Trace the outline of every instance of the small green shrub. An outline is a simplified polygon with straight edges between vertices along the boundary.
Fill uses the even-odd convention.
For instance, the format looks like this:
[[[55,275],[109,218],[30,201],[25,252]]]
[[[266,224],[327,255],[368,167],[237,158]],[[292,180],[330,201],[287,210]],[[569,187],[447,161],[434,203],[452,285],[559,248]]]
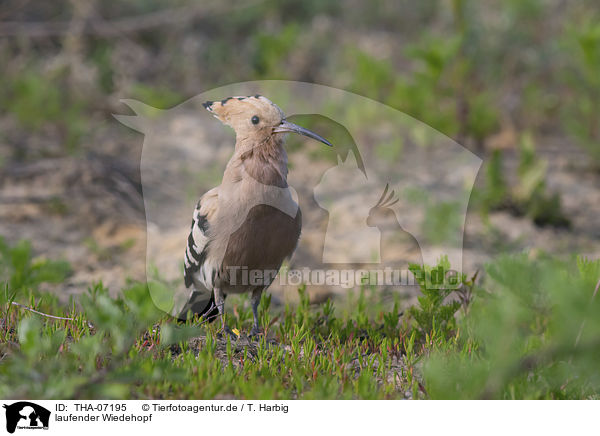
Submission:
[[[59,126],[66,151],[71,152],[76,150],[83,135],[89,127],[86,111],[88,104],[68,89],[64,82],[67,80],[65,71],[56,71],[50,74],[43,74],[34,69],[15,77],[9,77],[5,83],[4,98],[0,105],[8,112],[13,114],[24,127],[38,131],[49,124],[54,124]]]
[[[484,164],[485,172],[484,188],[475,191],[475,197],[481,206],[485,217],[491,211],[505,206],[508,200],[508,188],[504,177],[502,153],[501,150],[493,150],[489,160]]]
[[[526,398],[530,399],[597,398],[600,393],[600,378],[597,371],[597,363],[600,356],[600,300],[593,296],[600,280],[600,261],[591,262],[578,257],[577,261],[560,261],[544,256],[538,259],[525,255],[515,256],[504,256],[486,266],[487,277],[481,288],[476,290],[469,315],[458,322],[458,327],[463,333],[463,344],[469,344],[470,352],[449,353],[436,351],[426,360],[424,373],[428,394],[433,398],[486,398],[505,399]]]
[[[535,154],[535,144],[530,134],[524,134],[519,144],[518,184],[512,189],[512,195],[516,208],[529,217],[538,225],[569,226],[569,219],[563,214],[559,193],[549,193],[546,186],[547,162]]]
[[[15,293],[31,289],[36,289],[39,284],[44,283],[60,283],[67,277],[70,272],[70,265],[64,261],[55,261],[44,259],[38,259],[34,260],[32,257],[31,246],[29,242],[24,240],[20,241],[13,246],[9,246],[4,239],[0,236],[0,283],[6,284],[11,291]]]
[[[465,292],[466,277],[462,275],[449,276],[450,265],[446,256],[439,261],[438,265],[434,267],[411,264],[409,269],[414,275],[419,285],[422,296],[418,296],[418,304],[409,308],[408,312],[416,322],[416,328],[417,336],[423,340],[427,338],[440,338],[445,341],[456,335],[456,320],[455,316],[462,304],[459,298],[450,299],[451,294]]]
[[[596,167],[600,167],[600,122],[598,114],[600,113],[600,54],[600,24],[597,14],[585,18],[579,25],[569,25],[565,33],[564,42],[565,51],[570,54],[570,67],[564,71],[564,79],[572,92],[564,106],[563,116],[566,121],[567,130],[588,153],[594,159]]]
[[[132,89],[132,94],[133,98],[141,101],[145,104],[153,108],[162,109],[168,109],[182,102],[183,98],[181,95],[167,88],[154,86],[155,85],[148,85],[141,83],[135,83]]]
[[[474,192],[474,202],[480,209],[486,219],[490,211],[506,209],[518,215],[530,217],[535,224],[540,226],[549,225],[560,227],[569,226],[570,222],[563,211],[559,194],[555,192],[549,192],[546,184],[547,170],[547,161],[539,157],[535,151],[535,144],[532,136],[527,133],[522,135],[518,146],[519,156],[519,162],[516,174],[517,182],[510,188],[506,182],[503,167],[503,156],[502,151],[497,149],[493,151],[488,161],[484,163],[485,173],[485,178],[483,186]]]
[[[263,32],[257,34],[254,39],[254,44],[256,48],[256,52],[253,60],[254,64],[254,68],[258,76],[271,79],[282,77],[285,73],[284,67],[286,59],[288,59],[297,41],[301,34],[301,29],[299,25],[295,23],[288,23],[282,30],[276,34]]]

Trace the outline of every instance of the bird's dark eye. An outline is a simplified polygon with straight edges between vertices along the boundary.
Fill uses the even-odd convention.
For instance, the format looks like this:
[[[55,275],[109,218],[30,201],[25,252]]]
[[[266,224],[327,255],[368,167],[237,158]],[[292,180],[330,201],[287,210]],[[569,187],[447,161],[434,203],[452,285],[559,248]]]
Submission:
[[[254,115],[251,119],[251,122],[256,125],[256,124],[260,123],[258,122],[260,121],[258,116]]]

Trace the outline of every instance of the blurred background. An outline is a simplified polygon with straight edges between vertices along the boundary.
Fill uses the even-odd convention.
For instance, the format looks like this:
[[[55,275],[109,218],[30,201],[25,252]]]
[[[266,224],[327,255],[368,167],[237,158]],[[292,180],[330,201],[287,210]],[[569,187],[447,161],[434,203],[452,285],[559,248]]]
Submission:
[[[418,1],[260,1],[56,0],[52,2],[4,0],[0,7],[0,234],[8,244],[27,239],[36,257],[63,258],[71,264],[73,274],[60,287],[75,292],[99,280],[116,290],[128,279],[145,279],[146,227],[139,169],[143,136],[114,120],[112,113],[132,114],[119,99],[132,98],[161,109],[173,107],[200,93],[223,85],[251,80],[278,79],[312,82],[338,88],[380,101],[423,122],[468,148],[484,161],[470,203],[466,225],[465,272],[473,271],[497,253],[539,249],[562,257],[578,253],[597,259],[600,255],[600,5],[594,0]],[[442,239],[450,222],[451,204],[428,204],[424,231]],[[394,157],[400,151],[386,143],[372,145],[380,155]],[[204,182],[210,188],[221,175],[208,173]]]

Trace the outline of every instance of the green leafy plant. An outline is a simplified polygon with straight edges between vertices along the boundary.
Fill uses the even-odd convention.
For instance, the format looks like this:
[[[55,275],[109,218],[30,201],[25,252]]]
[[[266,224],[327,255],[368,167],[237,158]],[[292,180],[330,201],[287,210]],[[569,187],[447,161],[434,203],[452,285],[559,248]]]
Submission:
[[[488,161],[484,163],[485,174],[485,178],[483,187],[475,191],[476,202],[480,204],[482,211],[485,217],[490,211],[498,209],[507,204],[509,191],[504,177],[502,153],[501,150],[495,149],[492,153]]]
[[[300,27],[295,23],[290,23],[283,28],[282,31],[277,34],[262,32],[255,36],[256,53],[254,59],[254,67],[260,77],[264,77],[271,78],[280,76],[286,72],[282,69],[284,64],[301,33]]]
[[[535,149],[535,143],[532,134],[526,133],[521,136],[518,146],[519,162],[516,174],[517,181],[513,186],[509,187],[505,179],[502,151],[497,149],[493,151],[488,161],[484,164],[485,172],[485,179],[482,187],[475,190],[474,203],[479,206],[483,216],[487,218],[489,212],[493,210],[509,210],[517,215],[529,216],[536,225],[569,226],[570,222],[563,211],[559,194],[555,192],[548,192],[546,181],[548,162],[537,155]]]
[[[591,262],[580,257],[575,261],[560,261],[544,256],[538,258],[521,256],[504,256],[486,266],[487,278],[482,287],[477,290],[468,317],[461,319],[458,326],[476,351],[471,353],[454,353],[434,352],[425,364],[425,377],[428,393],[435,398],[598,398],[600,382],[596,369],[600,347],[599,300],[593,296],[600,280],[600,261]]]
[[[10,77],[8,86],[3,100],[0,104],[8,112],[14,115],[24,127],[38,131],[50,124],[57,125],[62,135],[66,151],[71,152],[75,151],[83,135],[89,127],[86,114],[87,102],[71,92],[62,92],[60,84],[66,81],[66,73],[62,71],[56,71],[50,74],[42,74],[31,68],[30,72],[14,77]]]
[[[52,283],[60,283],[67,277],[70,272],[70,267],[68,263],[63,261],[55,261],[44,259],[33,259],[31,246],[29,242],[24,240],[20,241],[13,246],[11,246],[0,236],[0,282],[4,282],[8,287],[14,293],[29,289],[35,289],[40,284],[45,282]]]
[[[600,283],[600,261],[574,260],[566,261],[544,256],[504,256],[486,266],[486,280],[476,285],[477,275],[468,280],[464,275],[448,274],[450,267],[445,257],[435,267],[411,265],[422,294],[404,316],[397,295],[392,303],[374,288],[361,287],[348,295],[345,305],[328,302],[319,306],[311,304],[309,293],[301,287],[298,304],[272,308],[269,296],[263,296],[259,313],[267,334],[252,342],[244,334],[253,322],[248,298],[232,296],[233,323],[243,332],[236,342],[221,334],[218,324],[199,324],[196,319],[177,324],[154,306],[146,284],[134,283],[113,297],[100,282],[66,305],[50,294],[34,299],[40,280],[33,280],[17,295],[23,305],[15,306],[8,280],[0,297],[0,396],[47,398],[212,398],[220,396],[252,398],[599,398],[600,380],[596,370],[600,337],[598,287]]]
[[[546,184],[547,162],[536,155],[535,150],[535,145],[533,138],[530,134],[524,134],[519,144],[519,155],[520,159],[519,163],[518,172],[519,181],[512,191],[512,196],[517,209],[521,210],[523,214],[530,216],[536,224],[541,225],[568,226],[569,221],[562,211],[560,199],[558,193],[548,193]]]
[[[410,269],[419,284],[422,295],[418,297],[418,304],[409,308],[409,314],[416,320],[417,333],[419,337],[424,338],[438,337],[447,339],[455,335],[456,325],[455,315],[461,306],[461,302],[458,298],[450,299],[448,297],[462,287],[466,280],[465,275],[450,275],[451,271],[447,257],[443,257],[435,267],[411,264]]]
[[[596,167],[600,167],[600,123],[598,115],[600,111],[600,76],[598,72],[600,68],[600,25],[597,14],[585,18],[577,25],[568,25],[564,43],[566,49],[570,51],[572,66],[564,74],[565,80],[572,91],[564,108],[564,117],[566,121],[566,126],[569,132],[590,155],[594,159]]]
[[[152,86],[141,83],[135,83],[132,89],[132,94],[133,98],[137,99],[154,108],[163,109],[168,109],[182,102],[183,98],[181,95],[167,88]]]

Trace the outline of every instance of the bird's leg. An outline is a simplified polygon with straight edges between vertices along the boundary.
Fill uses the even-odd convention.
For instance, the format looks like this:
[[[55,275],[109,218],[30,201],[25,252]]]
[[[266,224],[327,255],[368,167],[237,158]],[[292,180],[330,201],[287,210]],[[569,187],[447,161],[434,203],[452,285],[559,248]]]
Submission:
[[[215,303],[218,309],[221,320],[222,326],[222,330],[227,334],[233,339],[237,339],[237,337],[233,331],[228,327],[225,321],[224,304],[224,296],[220,288],[214,288]]]
[[[253,292],[251,298],[251,302],[253,314],[254,322],[252,329],[249,336],[255,336],[261,333],[259,324],[258,313],[258,308],[261,298],[262,292],[262,288],[256,288]]]

